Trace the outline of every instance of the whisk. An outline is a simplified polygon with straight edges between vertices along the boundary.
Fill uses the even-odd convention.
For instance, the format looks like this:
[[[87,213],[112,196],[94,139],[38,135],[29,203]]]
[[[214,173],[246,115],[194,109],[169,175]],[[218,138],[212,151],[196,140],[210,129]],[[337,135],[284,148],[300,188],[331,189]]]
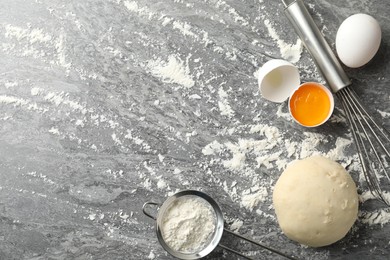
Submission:
[[[302,0],[281,0],[285,6],[285,13],[313,59],[328,85],[335,94],[341,101],[342,105],[350,126],[354,142],[355,142],[361,166],[367,185],[373,196],[390,207],[390,192],[387,197],[385,192],[390,190],[389,162],[390,162],[390,136],[388,132],[377,123],[364,107],[355,92],[351,88],[351,82],[309,13],[306,8]]]

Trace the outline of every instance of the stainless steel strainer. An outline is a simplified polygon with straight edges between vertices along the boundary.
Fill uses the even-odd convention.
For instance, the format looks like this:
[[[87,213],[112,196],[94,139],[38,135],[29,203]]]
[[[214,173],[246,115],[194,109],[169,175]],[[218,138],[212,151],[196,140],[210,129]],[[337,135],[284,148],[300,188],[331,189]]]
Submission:
[[[184,190],[173,195],[164,201],[162,205],[159,203],[148,201],[143,206],[143,213],[156,221],[156,231],[158,240],[161,245],[168,253],[177,258],[186,260],[193,259],[198,259],[206,256],[212,252],[217,246],[233,253],[247,259],[253,259],[235,250],[220,244],[220,241],[224,232],[228,233],[246,241],[289,259],[298,259],[287,255],[277,250],[259,243],[251,239],[238,234],[224,228],[224,221],[222,212],[216,201],[206,194],[202,192],[194,190]],[[191,197],[195,197],[203,199],[205,203],[208,203],[214,211],[214,222],[215,226],[214,231],[210,236],[207,242],[195,252],[181,252],[170,247],[164,239],[162,232],[162,223],[164,215],[169,207],[178,199],[186,196]],[[155,216],[147,210],[152,206],[158,207],[158,211],[157,216]]]
[[[161,206],[157,203],[151,202],[146,202],[143,207],[144,214],[156,220],[156,231],[158,239],[163,248],[169,253],[174,256],[181,259],[198,259],[207,255],[212,252],[219,243],[223,233],[224,225],[223,215],[221,210],[214,200],[210,197],[202,192],[190,190],[186,190],[175,194],[167,199]],[[168,245],[164,239],[162,232],[162,223],[163,217],[167,210],[172,204],[176,199],[186,197],[184,196],[195,197],[199,197],[205,200],[205,202],[210,204],[214,212],[214,220],[215,228],[213,233],[208,240],[208,242],[196,252],[186,253],[178,251],[173,249]],[[157,218],[152,215],[145,210],[147,205],[154,205],[159,207]]]

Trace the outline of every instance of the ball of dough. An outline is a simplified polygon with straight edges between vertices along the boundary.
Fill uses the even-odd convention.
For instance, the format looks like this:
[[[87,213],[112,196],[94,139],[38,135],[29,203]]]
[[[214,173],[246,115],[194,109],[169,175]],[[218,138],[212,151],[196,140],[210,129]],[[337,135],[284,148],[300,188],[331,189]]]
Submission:
[[[338,163],[321,156],[314,156],[302,160],[298,160],[289,164],[278,180],[274,188],[273,197],[273,202],[279,224],[286,236],[295,241],[313,247],[319,247],[329,245],[339,240],[345,236],[352,226],[357,218],[358,210],[358,196],[356,186],[353,180],[346,170]]]

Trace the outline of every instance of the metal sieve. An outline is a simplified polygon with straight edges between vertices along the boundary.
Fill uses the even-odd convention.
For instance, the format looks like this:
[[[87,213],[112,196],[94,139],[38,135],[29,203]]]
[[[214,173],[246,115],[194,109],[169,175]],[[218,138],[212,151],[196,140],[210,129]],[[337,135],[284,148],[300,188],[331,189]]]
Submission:
[[[156,220],[156,231],[158,239],[163,248],[169,253],[174,256],[181,259],[198,259],[203,257],[207,255],[212,252],[219,243],[223,233],[224,226],[224,222],[222,212],[220,208],[212,198],[205,194],[201,192],[193,190],[186,190],[177,193],[167,199],[161,206],[157,203],[151,202],[146,202],[143,207],[144,214]],[[215,215],[215,228],[213,234],[211,235],[207,244],[199,249],[198,251],[189,253],[185,253],[172,249],[166,242],[163,237],[162,232],[162,223],[163,217],[170,205],[176,200],[185,196],[190,196],[199,197],[205,200],[205,202],[209,203],[213,210]],[[160,206],[158,211],[157,218],[147,212],[145,208],[149,205],[153,205]]]
[[[156,232],[158,240],[161,245],[168,253],[177,258],[186,260],[193,259],[198,259],[206,256],[212,252],[217,246],[233,253],[247,259],[253,259],[235,250],[220,244],[220,241],[224,232],[228,233],[246,241],[289,259],[296,259],[277,250],[259,243],[251,239],[238,234],[224,228],[224,220],[222,212],[216,201],[206,194],[202,192],[194,190],[184,190],[173,195],[166,199],[162,205],[159,203],[148,201],[143,206],[143,213],[156,221]],[[185,196],[189,196],[202,198],[205,202],[209,204],[214,212],[215,220],[215,227],[214,231],[210,236],[207,243],[204,246],[200,247],[198,251],[188,253],[175,250],[169,246],[163,238],[162,229],[162,223],[164,215],[171,204],[176,200]],[[156,206],[158,211],[156,216],[148,212],[148,206]]]

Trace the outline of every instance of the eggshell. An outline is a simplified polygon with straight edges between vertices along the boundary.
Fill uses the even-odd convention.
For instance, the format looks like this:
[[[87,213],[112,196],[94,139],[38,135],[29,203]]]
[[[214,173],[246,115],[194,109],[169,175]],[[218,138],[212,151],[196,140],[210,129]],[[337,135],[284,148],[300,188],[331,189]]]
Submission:
[[[336,37],[336,51],[341,61],[347,66],[353,68],[361,67],[370,61],[376,54],[379,48],[381,40],[381,29],[379,23],[370,15],[359,13],[361,14],[356,14],[349,17],[340,25]]]
[[[267,62],[259,69],[258,74],[258,83],[260,92],[264,98],[270,101],[280,103],[286,100],[291,94],[300,84],[300,78],[298,68],[292,64],[284,60],[278,59],[274,59]]]

